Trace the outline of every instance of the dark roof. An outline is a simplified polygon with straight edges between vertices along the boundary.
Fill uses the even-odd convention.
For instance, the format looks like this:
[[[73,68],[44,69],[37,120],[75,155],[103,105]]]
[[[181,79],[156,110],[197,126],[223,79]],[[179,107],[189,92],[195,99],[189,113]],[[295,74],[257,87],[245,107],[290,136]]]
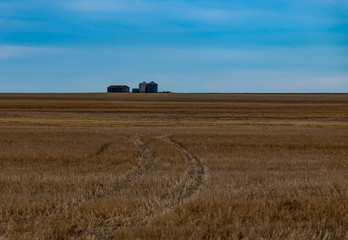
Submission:
[[[120,88],[129,87],[127,85],[111,85],[107,88]]]

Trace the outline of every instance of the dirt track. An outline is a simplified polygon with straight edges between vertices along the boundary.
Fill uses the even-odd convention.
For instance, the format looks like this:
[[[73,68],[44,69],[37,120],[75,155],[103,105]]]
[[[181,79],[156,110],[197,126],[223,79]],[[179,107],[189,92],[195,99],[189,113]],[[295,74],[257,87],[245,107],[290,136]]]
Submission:
[[[178,149],[180,153],[184,155],[188,164],[188,168],[185,173],[180,179],[174,188],[168,190],[162,194],[159,198],[161,201],[161,205],[154,211],[150,214],[147,215],[142,224],[149,224],[154,217],[162,213],[170,210],[174,207],[183,203],[187,199],[195,195],[207,180],[208,178],[208,168],[204,166],[202,162],[199,157],[194,154],[189,150],[180,144],[172,140],[166,136],[161,136],[156,138],[157,139],[168,143]]]
[[[151,209],[151,211],[147,212],[139,219],[143,219],[139,221],[135,219],[129,219],[119,222],[108,231],[102,233],[90,232],[90,234],[98,236],[100,238],[108,238],[112,236],[112,232],[116,229],[127,227],[143,226],[149,224],[155,217],[160,215],[165,212],[169,211],[176,206],[180,205],[186,200],[195,195],[201,188],[208,178],[208,173],[207,169],[203,164],[199,157],[197,156],[185,147],[165,136],[157,137],[157,141],[161,141],[169,146],[175,147],[180,153],[184,155],[188,165],[188,167],[184,174],[178,181],[176,185],[171,189],[165,189],[163,193],[158,197],[158,201],[155,208]],[[121,178],[123,180],[111,191],[107,190],[100,193],[89,199],[90,201],[110,195],[114,194],[122,188],[134,181],[139,181],[142,175],[148,173],[153,166],[156,160],[154,152],[148,145],[142,141],[140,137],[136,137],[134,141],[142,154],[139,166]]]

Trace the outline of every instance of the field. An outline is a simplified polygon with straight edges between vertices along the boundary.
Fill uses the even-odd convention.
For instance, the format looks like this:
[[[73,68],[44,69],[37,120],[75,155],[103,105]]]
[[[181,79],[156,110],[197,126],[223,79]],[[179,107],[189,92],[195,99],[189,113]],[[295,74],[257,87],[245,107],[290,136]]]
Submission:
[[[348,239],[348,94],[117,94],[92,93],[88,94],[0,94],[0,239]]]

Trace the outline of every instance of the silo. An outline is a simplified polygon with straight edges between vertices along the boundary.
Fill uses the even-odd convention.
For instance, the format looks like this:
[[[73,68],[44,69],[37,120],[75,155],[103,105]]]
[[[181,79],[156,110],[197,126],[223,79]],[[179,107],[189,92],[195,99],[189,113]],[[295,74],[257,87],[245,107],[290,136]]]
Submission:
[[[146,88],[147,84],[145,81],[139,84],[139,93],[146,93]]]
[[[157,93],[158,91],[158,84],[152,81],[153,82],[148,83],[146,86],[146,93]]]

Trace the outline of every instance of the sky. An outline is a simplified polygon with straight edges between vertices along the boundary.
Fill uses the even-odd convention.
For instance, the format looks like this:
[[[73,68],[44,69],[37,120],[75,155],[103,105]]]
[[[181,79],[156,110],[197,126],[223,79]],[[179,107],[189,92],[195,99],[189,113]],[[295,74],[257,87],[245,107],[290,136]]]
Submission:
[[[105,92],[108,85],[125,84],[134,89],[141,81],[154,81],[159,83],[159,91],[188,92],[348,92],[348,0],[277,0],[271,1],[249,0],[203,0],[199,1],[187,0],[64,0],[0,0],[0,92]]]

